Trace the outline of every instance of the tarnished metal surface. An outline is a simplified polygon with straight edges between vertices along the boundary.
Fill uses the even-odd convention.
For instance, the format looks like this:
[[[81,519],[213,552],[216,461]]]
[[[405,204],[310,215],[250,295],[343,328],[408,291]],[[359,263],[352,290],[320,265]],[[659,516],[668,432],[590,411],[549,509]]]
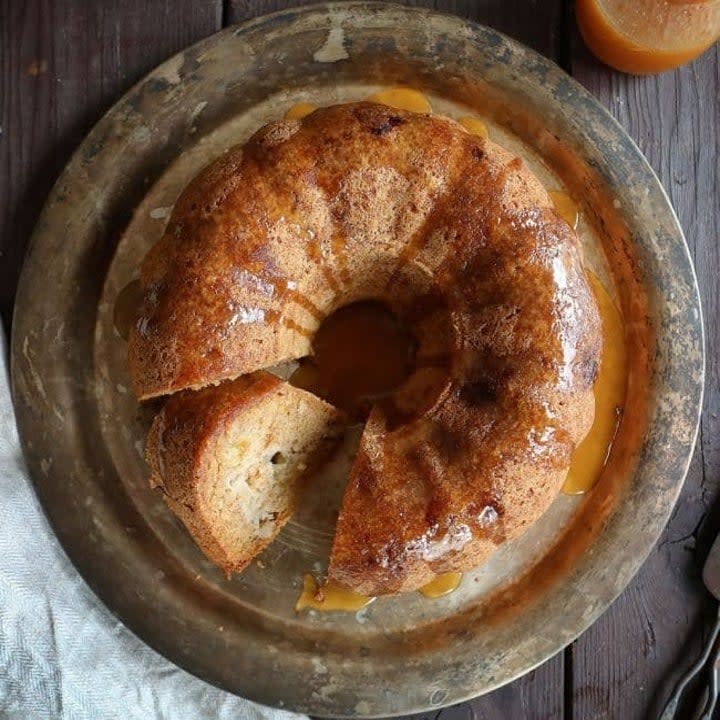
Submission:
[[[635,146],[598,103],[553,64],[492,30],[456,18],[378,3],[350,2],[284,12],[224,31],[170,59],[129,92],[95,127],[58,181],[40,219],[26,261],[17,300],[12,351],[15,404],[26,456],[44,507],[65,549],[98,595],[139,636],[175,662],[211,682],[261,702],[324,715],[365,716],[395,714],[445,705],[489,690],[524,673],[560,649],[593,622],[630,580],[661,532],[681,487],[695,439],[703,384],[702,320],[694,275],[682,233],[662,188]],[[625,316],[631,366],[625,417],[608,467],[595,491],[582,499],[562,497],[526,536],[502,549],[487,565],[465,578],[459,592],[432,602],[415,595],[380,600],[359,614],[295,615],[293,608],[303,571],[323,569],[332,529],[331,492],[315,493],[258,564],[229,582],[206,562],[148,484],[141,454],[147,410],[137,408],[128,390],[124,342],[113,332],[111,316],[116,293],[134,276],[145,249],[158,237],[177,193],[198,168],[300,99],[323,104],[367,96],[379,86],[398,84],[424,88],[439,113],[482,115],[495,139],[522,155],[548,186],[563,187],[583,203],[582,237],[589,263],[614,290]]]

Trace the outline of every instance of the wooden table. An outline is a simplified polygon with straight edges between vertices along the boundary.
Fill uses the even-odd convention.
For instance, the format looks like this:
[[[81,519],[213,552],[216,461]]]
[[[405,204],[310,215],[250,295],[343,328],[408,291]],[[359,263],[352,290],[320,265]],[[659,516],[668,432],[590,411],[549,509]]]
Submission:
[[[685,231],[698,273],[706,320],[709,364],[704,414],[699,442],[682,497],[660,542],[632,584],[598,622],[567,649],[521,679],[482,698],[421,717],[428,720],[500,719],[631,720],[656,716],[674,680],[699,649],[702,632],[713,609],[700,581],[700,566],[720,522],[720,364],[720,171],[720,50],[717,46],[691,65],[657,77],[631,78],[608,70],[589,56],[575,30],[570,0],[419,0],[407,3],[456,13],[495,27],[557,61],[600,99],[638,143],[667,189]],[[27,240],[50,187],[78,143],[106,109],[133,83],[171,54],[231,23],[302,2],[285,0],[126,0],[111,3],[89,0],[0,0],[0,310],[7,328],[10,323],[15,286]]]

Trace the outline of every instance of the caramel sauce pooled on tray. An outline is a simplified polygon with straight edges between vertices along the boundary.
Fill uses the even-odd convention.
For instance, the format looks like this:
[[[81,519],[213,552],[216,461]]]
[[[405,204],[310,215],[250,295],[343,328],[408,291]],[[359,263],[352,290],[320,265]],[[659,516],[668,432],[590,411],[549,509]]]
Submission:
[[[436,577],[430,582],[420,588],[419,592],[427,598],[434,599],[450,594],[458,588],[462,580],[462,573],[446,573]]]
[[[464,127],[470,134],[483,138],[488,138],[488,130],[486,124],[481,120],[475,117],[469,116],[464,116],[458,119],[458,123]]]
[[[720,3],[716,0],[576,0],[575,14],[580,32],[588,47],[601,61],[621,71],[636,74],[656,73],[668,70],[690,61],[712,46],[720,35]]]
[[[627,377],[626,351],[622,316],[598,278],[593,273],[588,273],[588,278],[599,308],[603,335],[603,352],[598,375],[594,386],[595,404],[595,417],[590,432],[574,451],[568,475],[562,489],[565,494],[581,494],[590,491],[599,478],[606,463],[619,425],[626,391]]]
[[[549,191],[549,195],[556,211],[570,226],[573,230],[577,229],[579,218],[579,210],[575,201],[568,195],[564,192],[560,191]]]
[[[300,102],[290,107],[285,114],[285,119],[289,120],[292,119],[301,119],[313,112],[318,107],[313,104],[308,102]]]
[[[311,609],[328,612],[333,611],[356,612],[373,602],[376,598],[361,595],[340,587],[331,582],[319,586],[312,574],[306,573],[303,578],[303,589],[295,605],[296,613],[306,609]]]
[[[385,89],[370,96],[368,100],[379,103],[398,109],[418,113],[428,113],[432,112],[432,107],[427,97],[419,91],[409,88],[399,87]]]

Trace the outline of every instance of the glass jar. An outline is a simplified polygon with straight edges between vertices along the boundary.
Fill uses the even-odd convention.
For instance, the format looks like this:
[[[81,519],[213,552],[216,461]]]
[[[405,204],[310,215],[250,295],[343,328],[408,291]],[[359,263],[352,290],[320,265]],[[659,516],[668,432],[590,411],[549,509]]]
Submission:
[[[644,74],[662,72],[691,61],[711,46],[720,36],[720,0],[576,0],[576,16],[581,35],[592,52],[602,61],[613,68],[632,74]]]

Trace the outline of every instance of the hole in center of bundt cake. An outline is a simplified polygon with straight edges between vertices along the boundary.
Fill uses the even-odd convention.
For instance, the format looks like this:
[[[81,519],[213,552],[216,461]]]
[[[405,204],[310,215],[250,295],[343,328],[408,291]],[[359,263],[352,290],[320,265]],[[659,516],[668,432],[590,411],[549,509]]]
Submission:
[[[316,333],[312,343],[313,355],[302,359],[299,367],[290,379],[292,384],[315,393],[332,404],[357,417],[365,417],[374,403],[389,396],[406,381],[415,368],[416,341],[412,334],[386,304],[378,300],[363,300],[346,305],[333,312],[323,322]]]

